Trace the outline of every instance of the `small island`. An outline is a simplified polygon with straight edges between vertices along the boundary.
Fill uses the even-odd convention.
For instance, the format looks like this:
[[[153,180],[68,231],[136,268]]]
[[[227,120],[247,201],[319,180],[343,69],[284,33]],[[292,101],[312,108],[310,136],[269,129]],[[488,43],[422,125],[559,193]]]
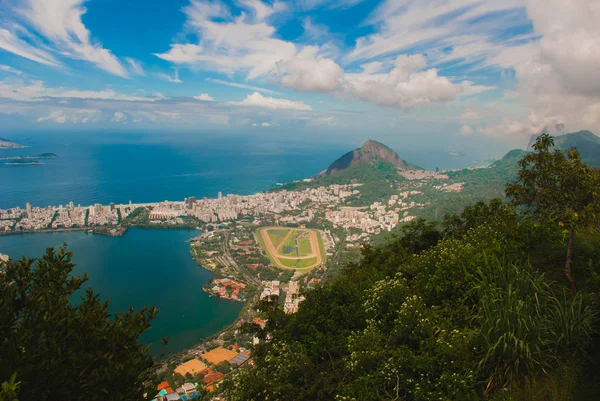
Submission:
[[[30,165],[42,165],[45,163],[35,160],[11,160],[13,161],[5,162],[4,165],[13,165],[17,166]]]
[[[457,157],[464,156],[464,154],[462,152],[458,151],[452,151],[447,153],[449,154],[449,155],[453,157]]]
[[[0,139],[0,149],[18,149],[25,148],[25,146],[23,146],[17,143],[11,141],[7,139],[1,138]]]
[[[52,159],[59,158],[59,156],[53,153],[41,153],[43,154],[28,156],[15,156],[0,158],[0,160],[18,160],[37,159]]]

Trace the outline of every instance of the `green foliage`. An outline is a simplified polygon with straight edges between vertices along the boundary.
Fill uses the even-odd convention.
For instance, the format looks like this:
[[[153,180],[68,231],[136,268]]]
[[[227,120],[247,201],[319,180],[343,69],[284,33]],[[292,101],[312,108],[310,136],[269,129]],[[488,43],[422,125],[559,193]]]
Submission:
[[[384,246],[363,248],[361,260],[349,263],[337,277],[310,291],[295,315],[285,315],[274,305],[260,307],[268,321],[267,327],[256,334],[265,341],[255,348],[256,369],[239,373],[226,395],[234,400],[415,400],[471,400],[480,399],[538,401],[546,400],[565,401],[572,398],[586,362],[584,355],[592,348],[591,337],[599,326],[593,305],[598,305],[598,297],[593,293],[581,294],[574,298],[565,294],[565,288],[548,277],[561,256],[560,230],[522,218],[514,206],[493,199],[489,204],[479,203],[467,208],[459,215],[447,216],[441,230],[434,223],[418,220],[406,226]],[[600,263],[591,243],[576,263],[589,265],[583,280],[593,289]],[[558,378],[566,374],[567,385],[560,387]],[[597,240],[591,234],[584,242]]]
[[[0,401],[18,401],[18,396],[20,384],[21,383],[16,381],[16,372],[11,376],[10,380],[2,383],[0,391]]]
[[[0,380],[8,380],[15,372],[20,382],[19,400],[63,400],[74,399],[103,400],[142,399],[145,384],[151,377],[152,359],[147,353],[148,347],[138,344],[138,338],[149,326],[158,311],[154,308],[111,315],[108,311],[108,301],[103,300],[90,288],[86,288],[79,301],[74,302],[73,297],[87,280],[86,276],[73,276],[72,255],[62,248],[57,252],[50,248],[40,259],[25,259],[11,262],[6,268],[5,274],[0,275],[0,329],[2,341],[0,345]]]
[[[526,378],[535,378],[550,370],[566,356],[581,357],[580,353],[589,342],[593,331],[594,313],[590,307],[585,305],[582,296],[572,299],[563,292],[554,292],[542,273],[535,272],[529,265],[501,262],[497,259],[493,259],[480,270],[478,283],[473,289],[478,300],[475,313],[475,322],[478,326],[476,343],[482,354],[479,364],[479,375],[487,381],[486,390],[490,390],[518,385]]]
[[[358,183],[365,184],[357,188],[360,192],[360,196],[354,196],[347,199],[347,204],[351,206],[356,206],[369,205],[382,199],[388,198],[392,195],[397,194],[397,184],[405,180],[405,178],[399,175],[395,167],[390,163],[376,157],[371,163],[365,163],[338,172],[332,176],[326,176],[317,178],[310,182],[299,181],[286,184],[277,188],[277,190],[299,190],[337,184],[345,184]]]
[[[572,148],[564,152],[559,150],[550,151],[554,144],[553,138],[547,134],[543,134],[536,139],[534,146],[535,152],[524,156],[519,162],[519,170],[517,182],[508,184],[506,188],[506,193],[512,200],[515,205],[523,206],[525,214],[539,222],[546,224],[556,224],[568,230],[568,243],[565,267],[565,275],[570,283],[572,295],[575,295],[577,291],[571,268],[572,256],[576,229],[595,223],[600,215],[600,174],[583,163],[577,149]]]

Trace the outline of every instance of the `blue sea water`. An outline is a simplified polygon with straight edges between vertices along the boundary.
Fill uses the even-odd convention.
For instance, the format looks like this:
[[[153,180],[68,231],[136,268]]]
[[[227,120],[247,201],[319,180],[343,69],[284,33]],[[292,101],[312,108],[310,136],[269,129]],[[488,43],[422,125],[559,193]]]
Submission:
[[[222,138],[128,134],[95,135],[87,133],[79,135],[71,134],[10,138],[32,147],[24,149],[0,150],[0,157],[19,155],[34,155],[46,152],[57,153],[61,158],[44,160],[45,165],[8,166],[0,162],[0,208],[23,206],[28,202],[35,206],[58,205],[72,201],[76,204],[87,205],[98,203],[152,202],[166,200],[182,200],[187,196],[216,197],[218,192],[242,194],[251,194],[274,187],[278,183],[308,177],[326,168],[329,163],[345,151],[341,146],[311,146],[307,144],[281,141],[277,142],[245,137]]]

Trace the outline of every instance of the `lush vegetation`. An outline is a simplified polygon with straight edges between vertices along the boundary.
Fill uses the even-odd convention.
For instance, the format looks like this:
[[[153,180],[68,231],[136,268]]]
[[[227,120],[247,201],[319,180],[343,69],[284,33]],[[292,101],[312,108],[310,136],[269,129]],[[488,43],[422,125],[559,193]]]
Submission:
[[[144,309],[138,312],[130,311],[113,315],[108,312],[108,301],[102,300],[89,288],[81,289],[87,278],[83,276],[73,276],[72,255],[62,248],[57,252],[50,248],[39,260],[25,259],[9,263],[0,277],[0,382],[4,382],[0,391],[0,400],[126,400],[143,399],[144,387],[150,380],[154,361],[147,353],[149,347],[138,344],[139,335],[150,327],[151,322],[157,313],[157,309]]]
[[[480,202],[466,208],[460,214],[448,215],[441,225],[420,220],[404,226],[401,233],[380,248],[365,247],[360,260],[348,264],[337,277],[309,292],[296,315],[286,315],[268,302],[260,306],[268,321],[266,329],[250,328],[264,341],[254,349],[256,368],[239,372],[229,387],[228,400],[502,400],[555,401],[599,399],[598,360],[590,357],[599,355],[598,316],[600,281],[600,235],[590,219],[558,220],[523,195],[540,188],[531,185],[527,177],[534,176],[545,192],[562,191],[566,188],[556,183],[594,187],[591,198],[586,198],[586,215],[592,215],[599,188],[598,181],[588,178],[599,173],[579,166],[576,152],[549,152],[540,142],[536,154],[546,151],[555,159],[565,161],[547,167],[554,170],[554,185],[534,159],[524,158],[516,184],[509,187],[512,204],[496,199],[488,203]],[[564,274],[565,255],[570,247],[572,274],[578,285],[576,294],[572,295],[570,281]],[[554,193],[555,199],[562,199],[566,194]],[[575,240],[568,241],[572,226]]]
[[[390,163],[376,157],[371,163],[365,163],[354,167],[339,171],[335,175],[316,178],[310,182],[298,181],[279,186],[277,190],[285,189],[288,190],[301,190],[307,188],[340,184],[362,183],[364,185],[360,187],[360,196],[349,197],[346,202],[350,206],[360,206],[369,205],[382,199],[388,198],[392,195],[396,194],[397,183],[407,180],[404,177],[400,176],[395,167]]]

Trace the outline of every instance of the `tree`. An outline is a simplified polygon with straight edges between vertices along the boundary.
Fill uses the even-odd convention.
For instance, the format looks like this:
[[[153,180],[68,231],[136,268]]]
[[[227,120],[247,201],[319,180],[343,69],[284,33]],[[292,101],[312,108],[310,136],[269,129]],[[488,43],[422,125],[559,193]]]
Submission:
[[[144,386],[151,379],[152,357],[147,354],[148,346],[138,344],[138,337],[148,329],[157,312],[157,308],[144,308],[137,313],[132,309],[125,313],[109,314],[107,300],[102,301],[90,288],[86,288],[79,300],[74,300],[74,294],[79,291],[87,280],[87,276],[73,276],[72,254],[63,247],[57,252],[51,248],[39,259],[24,259],[9,263],[4,274],[0,274],[0,382],[14,383],[14,374],[20,384],[18,397],[21,401],[66,400],[86,399],[91,400],[143,400]]]
[[[525,206],[523,212],[527,215],[542,223],[548,222],[565,228],[568,234],[567,250],[564,273],[570,284],[571,291],[574,296],[577,290],[571,267],[576,230],[594,221],[598,214],[598,205],[600,193],[600,178],[597,172],[583,163],[579,153],[574,147],[564,152],[556,149],[552,150],[555,141],[549,134],[543,134],[537,138],[534,146],[535,152],[525,155],[519,162],[518,178],[516,182],[507,184],[506,195],[518,206]]]

